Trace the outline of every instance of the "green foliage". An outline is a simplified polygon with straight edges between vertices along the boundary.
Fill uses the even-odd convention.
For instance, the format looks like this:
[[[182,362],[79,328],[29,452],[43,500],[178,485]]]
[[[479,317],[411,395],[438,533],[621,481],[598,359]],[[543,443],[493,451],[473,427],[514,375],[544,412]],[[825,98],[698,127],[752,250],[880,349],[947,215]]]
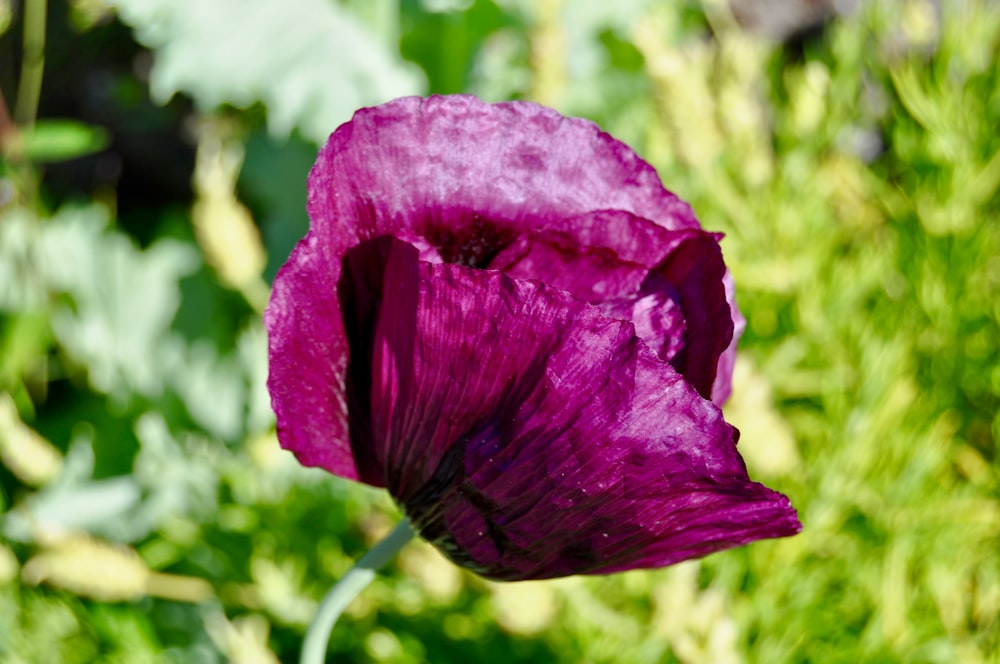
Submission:
[[[359,107],[379,103],[398,96],[422,92],[422,74],[392,54],[360,19],[330,0],[287,0],[280,3],[258,3],[251,12],[242,0],[184,1],[114,0],[122,19],[135,28],[137,40],[157,52],[150,82],[152,96],[163,103],[178,91],[190,94],[205,111],[226,103],[245,108],[259,102],[267,108],[269,128],[277,135],[286,137],[293,128],[320,142]]]
[[[47,120],[36,123],[23,137],[23,148],[25,156],[30,160],[36,162],[48,162],[69,160],[100,151],[107,147],[108,139],[106,132],[79,122],[68,120]]]
[[[490,98],[531,97],[594,119],[653,161],[667,186],[692,202],[706,227],[727,233],[723,246],[748,323],[729,416],[743,430],[740,445],[753,475],[789,494],[806,528],[794,539],[759,543],[665,570],[502,586],[456,569],[425,544],[413,544],[348,611],[331,638],[331,659],[347,662],[993,662],[1000,651],[1000,193],[1000,13],[987,1],[942,2],[940,22],[929,1],[873,2],[794,46],[768,43],[738,27],[721,2],[534,3],[509,0],[248,3],[115,2],[138,41],[154,49],[149,91],[161,101],[178,92],[192,96],[201,116],[219,110],[237,131],[199,136],[200,145],[235,140],[243,170],[219,184],[219,171],[199,172],[197,182],[216,182],[182,207],[211,200],[218,218],[257,221],[269,279],[306,228],[304,185],[316,145],[356,107],[408,92],[474,91]],[[54,200],[52,213],[3,193],[33,176],[15,153],[0,183],[0,660],[16,662],[294,662],[305,626],[323,593],[399,516],[384,494],[301,467],[277,446],[266,389],[266,338],[254,300],[219,280],[229,254],[209,251],[200,232],[173,208],[151,209],[141,244],[118,227],[106,191],[90,191],[91,203]],[[48,151],[26,150],[33,163],[102,149],[101,133],[76,123]],[[259,127],[259,108],[266,110],[271,137]]]

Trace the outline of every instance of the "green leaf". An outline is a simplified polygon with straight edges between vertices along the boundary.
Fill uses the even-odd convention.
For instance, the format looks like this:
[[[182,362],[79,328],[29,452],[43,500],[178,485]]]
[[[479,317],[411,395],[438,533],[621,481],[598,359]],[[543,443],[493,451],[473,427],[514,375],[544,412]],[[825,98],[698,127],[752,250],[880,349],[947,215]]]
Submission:
[[[99,392],[124,396],[128,389],[148,396],[160,394],[163,382],[162,360],[169,353],[171,341],[170,324],[178,308],[180,299],[179,280],[197,267],[199,261],[196,251],[189,245],[168,238],[159,240],[143,251],[129,237],[106,229],[109,222],[106,211],[97,205],[84,208],[66,207],[44,223],[35,223],[25,214],[8,214],[0,218],[0,239],[9,239],[11,244],[0,253],[0,282],[9,287],[0,289],[0,308],[39,309],[51,295],[67,295],[69,301],[61,300],[50,310],[51,328],[56,341],[74,362],[87,368],[91,385]]]
[[[149,531],[137,532],[134,524],[126,518],[140,503],[142,489],[132,476],[122,476],[99,480],[92,480],[95,461],[93,439],[96,433],[93,429],[81,428],[71,445],[60,476],[42,490],[31,495],[6,515],[2,528],[3,536],[16,541],[30,542],[40,535],[73,531],[85,531],[119,541],[127,541],[143,535]]]
[[[54,281],[73,297],[76,307],[58,309],[53,316],[53,328],[60,343],[74,356],[87,364],[91,383],[102,392],[109,393],[126,385],[143,394],[159,394],[162,372],[156,360],[168,335],[168,329],[179,303],[178,280],[197,266],[198,258],[189,246],[169,239],[158,241],[145,251],[140,251],[129,238],[117,233],[102,233],[79,218],[71,218],[70,223],[59,228],[63,232],[50,234],[46,249],[48,264],[54,267],[60,256],[66,261],[62,269],[53,270]]]
[[[72,120],[38,120],[31,129],[22,135],[24,153],[32,162],[56,162],[70,160],[100,151],[106,148],[109,142],[108,134],[104,129]]]
[[[248,3],[243,0],[113,0],[123,21],[132,26],[139,41],[156,51],[151,76],[152,97],[163,103],[177,92],[189,93],[203,110],[228,103],[244,109],[260,101],[267,107],[270,132],[283,137],[296,128],[313,141],[322,141],[357,108],[424,90],[423,74],[390,51],[356,17],[337,4],[326,0],[287,0],[283,2]]]

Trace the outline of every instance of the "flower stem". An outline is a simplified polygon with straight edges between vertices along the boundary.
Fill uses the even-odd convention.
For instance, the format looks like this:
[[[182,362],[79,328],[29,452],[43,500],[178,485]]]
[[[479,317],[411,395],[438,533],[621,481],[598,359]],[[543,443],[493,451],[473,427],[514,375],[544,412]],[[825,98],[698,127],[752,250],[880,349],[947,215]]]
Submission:
[[[30,130],[36,118],[44,69],[44,57],[46,33],[46,0],[26,0],[24,7],[24,16],[23,59],[14,115],[14,119],[22,129]]]
[[[300,664],[320,664],[324,662],[330,634],[338,618],[350,603],[375,577],[375,572],[395,556],[417,533],[405,517],[387,537],[378,543],[355,564],[331,589],[324,598],[306,634],[300,658]]]

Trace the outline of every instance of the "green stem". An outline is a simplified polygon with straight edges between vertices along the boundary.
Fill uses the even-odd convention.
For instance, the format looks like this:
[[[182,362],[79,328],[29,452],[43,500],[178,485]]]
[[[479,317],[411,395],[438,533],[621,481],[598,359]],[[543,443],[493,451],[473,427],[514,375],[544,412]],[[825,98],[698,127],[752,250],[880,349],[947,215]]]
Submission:
[[[24,34],[22,67],[14,113],[15,122],[23,129],[30,129],[36,119],[44,69],[44,57],[46,34],[46,0],[26,0],[24,8]]]
[[[375,577],[375,572],[395,556],[417,533],[405,517],[387,537],[377,544],[356,563],[325,596],[306,634],[300,658],[300,664],[320,664],[324,662],[330,634],[338,618],[351,602]]]
[[[2,89],[0,89],[0,147],[2,147],[2,142],[7,134],[16,131],[12,120],[9,113],[7,104],[3,94]]]

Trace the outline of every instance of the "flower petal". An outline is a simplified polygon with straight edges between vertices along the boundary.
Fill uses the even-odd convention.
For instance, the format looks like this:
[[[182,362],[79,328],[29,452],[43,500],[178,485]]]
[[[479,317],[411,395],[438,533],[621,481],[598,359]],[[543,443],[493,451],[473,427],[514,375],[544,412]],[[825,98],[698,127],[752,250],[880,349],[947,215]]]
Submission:
[[[310,176],[308,204],[313,227],[276,278],[267,318],[271,372],[269,383],[282,445],[295,453],[303,464],[321,466],[336,474],[380,486],[383,482],[371,448],[369,390],[371,327],[378,314],[383,258],[360,246],[391,234],[419,247],[422,259],[484,266],[523,232],[548,230],[567,234],[587,246],[606,246],[628,261],[650,266],[670,231],[700,228],[689,207],[661,186],[654,170],[629,149],[587,121],[564,118],[554,111],[525,102],[490,105],[468,96],[402,99],[358,112],[353,120],[339,128],[322,151]],[[676,338],[680,324],[670,296],[659,293],[634,303],[631,317],[647,337],[650,330],[664,340]],[[682,358],[700,391],[707,395],[712,373],[705,366],[729,328],[722,324]],[[700,280],[692,279],[681,292],[702,298]],[[720,396],[728,392],[728,378],[720,376],[711,389]],[[677,358],[680,346],[659,344],[666,357]],[[715,320],[715,305],[695,326]],[[702,335],[685,319],[686,336]]]
[[[358,244],[338,257],[331,256],[313,232],[298,245],[275,279],[271,300],[264,316],[269,336],[269,388],[277,420],[278,437],[283,447],[292,451],[303,465],[322,467],[336,475],[383,487],[381,468],[376,464],[371,435],[370,414],[372,339],[381,301],[385,266],[392,240],[389,236]]]
[[[727,301],[724,280],[726,269],[716,237],[708,233],[686,233],[686,236],[656,270],[679,291],[687,328],[684,349],[672,361],[688,382],[705,398],[711,398],[720,358],[733,339],[733,311]]]
[[[551,286],[565,290],[576,298],[593,304],[608,316],[634,322],[637,333],[661,359],[668,361],[706,398],[711,396],[720,358],[732,340],[734,310],[730,306],[724,281],[726,270],[717,242],[718,236],[698,230],[670,231],[658,228],[653,240],[639,250],[627,240],[644,220],[616,218],[620,231],[611,238],[612,228],[582,219],[575,220],[582,236],[597,245],[580,244],[580,238],[553,231],[529,232],[517,238],[491,261],[489,267],[520,279],[534,279]],[[638,264],[622,258],[608,243],[643,261]]]
[[[308,466],[320,466],[335,474],[351,479],[359,479],[350,444],[345,376],[349,350],[335,293],[340,271],[328,270],[329,260],[315,234],[310,233],[295,249],[276,277],[265,317],[269,340],[269,367],[268,386],[277,420],[278,437],[284,447],[294,452],[301,463]]]
[[[737,431],[725,423],[717,407],[699,395],[670,365],[658,359],[635,335],[632,323],[607,318],[591,305],[537,282],[513,279],[501,273],[419,261],[414,247],[395,241],[390,252],[373,356],[373,437],[387,487],[421,531],[455,561],[485,575],[503,579],[540,578],[665,565],[762,538],[794,534],[800,526],[786,498],[750,481],[735,446]]]
[[[731,341],[718,360],[716,375],[712,390],[712,401],[721,407],[728,399],[730,395],[736,359],[736,347],[746,327],[746,320],[741,313],[735,300],[735,285],[731,274],[727,268],[723,282],[724,283],[726,299],[730,308],[730,316],[733,323],[733,332]]]
[[[526,102],[487,104],[471,96],[459,95],[445,97],[405,98],[357,112],[351,122],[340,127],[324,147],[311,174],[309,206],[313,227],[339,253],[361,241],[407,229],[431,241],[445,261],[480,267],[522,230],[553,228],[573,233],[565,219],[596,210],[620,210],[646,218],[668,229],[700,228],[689,206],[663,187],[655,171],[629,148],[586,120],[567,118],[550,109]]]

